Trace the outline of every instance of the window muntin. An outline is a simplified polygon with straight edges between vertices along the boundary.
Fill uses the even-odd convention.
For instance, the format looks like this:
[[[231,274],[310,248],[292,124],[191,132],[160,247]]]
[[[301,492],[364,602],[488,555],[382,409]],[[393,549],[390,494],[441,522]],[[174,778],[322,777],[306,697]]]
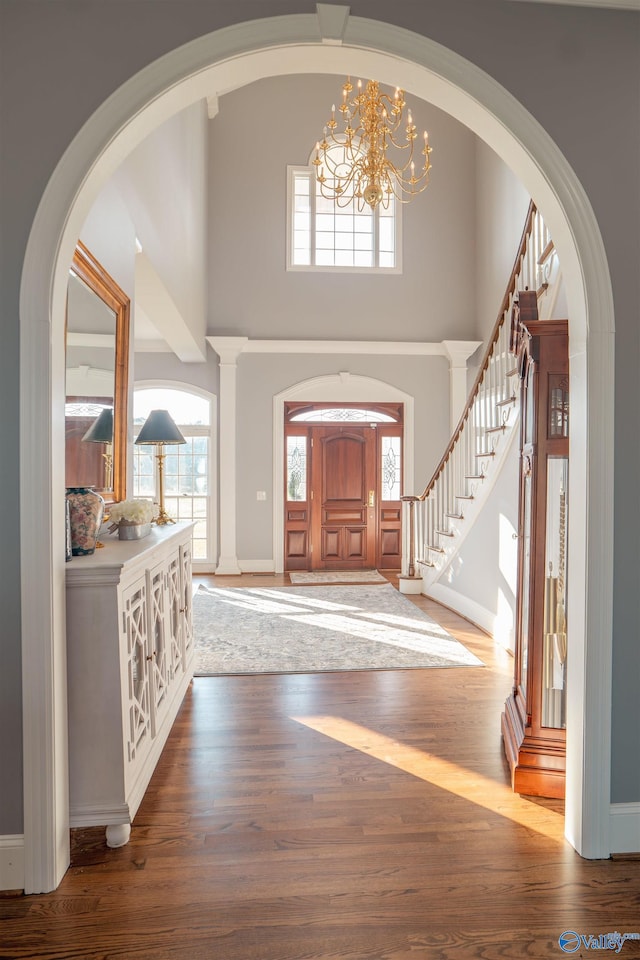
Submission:
[[[288,269],[324,270],[354,272],[367,271],[400,272],[399,243],[399,222],[400,206],[392,199],[387,210],[380,205],[373,210],[368,207],[360,212],[352,205],[339,209],[332,199],[322,198],[315,177],[315,167],[311,167],[289,168]]]

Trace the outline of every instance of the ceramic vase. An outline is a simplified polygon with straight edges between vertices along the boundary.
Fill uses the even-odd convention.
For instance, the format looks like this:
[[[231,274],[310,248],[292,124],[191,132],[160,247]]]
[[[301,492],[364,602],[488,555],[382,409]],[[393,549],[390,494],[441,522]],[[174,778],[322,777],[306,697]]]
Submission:
[[[66,497],[69,507],[71,535],[71,551],[73,556],[80,556],[89,555],[95,552],[98,532],[102,523],[105,505],[104,498],[88,487],[67,487]]]
[[[65,496],[65,562],[71,560],[72,556],[71,532],[70,515],[70,507],[68,499]]]

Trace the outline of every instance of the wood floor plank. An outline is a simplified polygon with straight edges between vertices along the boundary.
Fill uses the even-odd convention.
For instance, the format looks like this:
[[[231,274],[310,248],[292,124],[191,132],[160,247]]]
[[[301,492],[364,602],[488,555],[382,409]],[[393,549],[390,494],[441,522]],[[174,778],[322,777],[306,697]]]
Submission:
[[[190,688],[133,825],[130,843],[114,851],[105,846],[103,829],[72,830],[72,864],[59,889],[48,895],[0,899],[0,960],[415,960],[540,960],[563,956],[557,938],[568,928],[584,934],[640,931],[640,860],[583,861],[564,840],[562,802],[522,798],[512,793],[500,738],[500,714],[511,684],[512,659],[469,623],[423,597],[412,599],[483,660],[484,667],[275,676],[197,678]],[[640,959],[640,941],[626,943],[619,954],[624,960]],[[222,586],[256,585],[256,578],[216,578]],[[259,586],[286,584],[286,577],[259,577]],[[602,951],[583,951],[576,956],[614,956]]]

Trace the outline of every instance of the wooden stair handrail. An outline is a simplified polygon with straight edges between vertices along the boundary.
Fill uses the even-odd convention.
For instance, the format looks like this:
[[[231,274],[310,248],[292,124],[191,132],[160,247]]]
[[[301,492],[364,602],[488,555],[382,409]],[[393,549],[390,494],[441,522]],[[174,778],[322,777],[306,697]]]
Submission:
[[[503,300],[481,365],[463,411],[445,452],[423,492],[417,499],[424,502],[447,462],[457,442],[479,390],[490,362],[493,349],[498,338],[505,319],[504,315],[509,306],[510,297],[515,291],[518,276],[526,251],[527,243],[531,234],[536,208],[535,204],[531,200],[519,246]]]

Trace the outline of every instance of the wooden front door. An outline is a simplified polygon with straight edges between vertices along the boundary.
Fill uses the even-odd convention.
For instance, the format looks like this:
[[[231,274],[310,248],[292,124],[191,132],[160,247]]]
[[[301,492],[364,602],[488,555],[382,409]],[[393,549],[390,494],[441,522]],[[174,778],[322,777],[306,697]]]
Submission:
[[[368,425],[338,424],[313,427],[311,432],[312,448],[311,557],[311,569],[322,570],[370,569],[376,566],[377,519],[376,500],[376,430]]]
[[[285,411],[289,419],[285,422],[284,547],[285,570],[399,569],[401,565],[402,424],[402,404],[355,404],[346,409],[340,404],[309,404],[291,403]],[[342,417],[331,423],[313,423],[310,418],[303,421],[292,419],[301,412],[318,417],[337,407]],[[385,421],[374,419],[381,414],[387,417]],[[365,409],[366,420],[359,408]]]

